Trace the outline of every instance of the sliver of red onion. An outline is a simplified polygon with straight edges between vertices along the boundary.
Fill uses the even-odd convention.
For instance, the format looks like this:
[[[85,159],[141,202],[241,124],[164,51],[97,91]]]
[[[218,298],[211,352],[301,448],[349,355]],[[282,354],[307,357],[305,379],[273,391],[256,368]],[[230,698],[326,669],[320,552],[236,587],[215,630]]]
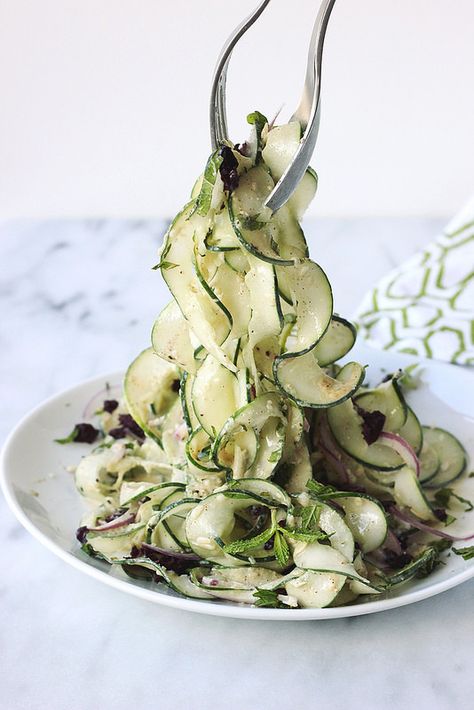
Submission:
[[[377,440],[378,443],[381,443],[389,447],[398,453],[405,463],[406,465],[415,470],[417,478],[420,474],[420,462],[412,446],[402,437],[400,435],[389,432],[382,431]]]
[[[466,541],[474,538],[474,533],[467,536],[455,536],[431,526],[421,521],[417,518],[406,511],[403,511],[393,505],[389,510],[391,515],[401,521],[406,523],[419,530],[433,535],[439,537],[453,541]]]
[[[96,527],[92,527],[88,528],[89,531],[96,532],[100,532],[107,531],[119,528],[132,523],[135,521],[135,515],[128,512],[128,511],[122,515],[122,516],[102,525]]]
[[[334,443],[325,417],[322,417],[319,430],[320,438],[320,445],[322,450],[328,455],[335,469],[341,476],[345,484],[348,484],[350,480],[349,473],[346,467],[340,457],[340,453]]]

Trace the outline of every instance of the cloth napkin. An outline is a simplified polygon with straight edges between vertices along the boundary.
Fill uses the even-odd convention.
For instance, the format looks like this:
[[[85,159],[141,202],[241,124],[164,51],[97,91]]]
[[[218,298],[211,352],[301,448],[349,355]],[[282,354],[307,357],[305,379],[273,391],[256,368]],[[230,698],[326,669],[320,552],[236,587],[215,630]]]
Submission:
[[[462,365],[474,365],[474,198],[453,218],[441,235],[426,248],[385,276],[364,298],[355,315],[360,335],[375,347],[441,360]]]

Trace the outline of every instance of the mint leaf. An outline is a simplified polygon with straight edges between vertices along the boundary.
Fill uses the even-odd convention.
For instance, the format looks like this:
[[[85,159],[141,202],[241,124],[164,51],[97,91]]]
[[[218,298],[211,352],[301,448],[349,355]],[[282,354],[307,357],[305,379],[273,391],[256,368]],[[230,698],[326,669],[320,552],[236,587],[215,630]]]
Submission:
[[[212,200],[212,195],[218,172],[223,159],[219,152],[220,151],[215,151],[208,159],[204,172],[202,185],[197,200],[197,211],[199,215],[204,216],[208,214]]]
[[[466,561],[474,558],[474,546],[468,546],[470,547],[460,548],[452,548],[454,553],[459,556],[463,556],[461,557]]]
[[[288,544],[286,540],[279,530],[275,532],[273,549],[276,557],[280,565],[284,567],[287,565],[290,558],[290,552]]]
[[[423,369],[419,363],[413,363],[403,369],[399,378],[399,382],[405,390],[415,390],[420,386],[421,382],[421,376]]]
[[[450,540],[442,539],[432,543],[423,550],[415,559],[392,575],[386,578],[386,582],[388,587],[401,583],[413,578],[424,578],[431,574],[442,562],[440,558],[441,553],[451,547],[452,543]]]
[[[243,216],[238,219],[243,228],[248,231],[257,231],[263,229],[268,224],[260,220],[255,216]]]
[[[63,438],[54,439],[54,442],[62,445],[65,444],[73,442],[76,440],[77,431],[77,427],[74,427],[70,434]]]
[[[306,487],[310,493],[314,497],[323,499],[332,497],[334,493],[337,493],[337,489],[333,486],[323,484],[313,479],[311,479],[307,482]]]
[[[263,545],[270,540],[274,533],[274,527],[272,526],[259,534],[251,538],[238,540],[227,544],[223,547],[224,552],[231,554],[235,554],[244,553],[255,548]]]
[[[281,608],[284,606],[278,599],[278,594],[276,590],[257,589],[253,595],[256,599],[255,606],[262,607],[277,608]]]
[[[168,242],[163,248],[160,255],[160,261],[156,265],[152,267],[152,270],[157,270],[161,268],[162,268],[162,264],[167,263],[166,261],[166,257],[169,252],[171,248],[171,243],[168,238]]]
[[[159,270],[157,269],[165,270],[169,270],[177,267],[178,265],[175,263],[170,262],[166,261],[160,261],[159,263],[152,267],[152,270]]]
[[[270,463],[275,463],[279,461],[281,457],[282,452],[281,449],[277,449],[272,452],[268,459],[269,464]]]
[[[261,157],[262,143],[261,137],[263,129],[268,122],[267,118],[263,114],[258,111],[254,111],[247,116],[247,121],[250,125],[254,125],[256,134],[257,142],[257,158],[256,162],[260,162]]]
[[[435,499],[438,504],[445,508],[449,507],[450,498],[454,498],[466,506],[464,511],[467,512],[474,510],[474,506],[471,501],[455,493],[453,489],[449,488],[442,488],[435,493]]]
[[[321,508],[320,506],[308,506],[301,509],[299,517],[301,517],[301,528],[306,531],[312,531],[318,528],[319,520],[319,516]]]
[[[313,531],[313,532],[302,529],[278,528],[279,532],[283,535],[289,538],[299,541],[310,543],[317,541],[322,541],[328,539],[328,535],[322,531]]]

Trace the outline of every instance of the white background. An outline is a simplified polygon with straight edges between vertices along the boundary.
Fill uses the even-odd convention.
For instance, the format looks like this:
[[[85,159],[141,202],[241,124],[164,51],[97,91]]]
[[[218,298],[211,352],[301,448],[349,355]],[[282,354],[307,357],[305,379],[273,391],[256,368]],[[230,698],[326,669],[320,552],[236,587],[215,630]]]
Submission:
[[[209,151],[207,120],[210,79],[219,48],[235,24],[257,3],[253,0],[0,0],[0,218],[58,216],[151,216],[172,214],[183,202]],[[311,212],[321,215],[446,215],[456,210],[474,188],[472,130],[474,123],[474,2],[465,0],[338,0],[329,26],[324,59],[323,108],[320,136],[313,162],[320,175],[320,190]],[[284,103],[283,118],[288,118],[297,102],[304,74],[306,48],[318,2],[310,0],[273,0],[257,25],[247,35],[234,54],[229,80],[229,112],[232,135],[236,141],[246,137],[245,114],[256,107],[270,116]]]

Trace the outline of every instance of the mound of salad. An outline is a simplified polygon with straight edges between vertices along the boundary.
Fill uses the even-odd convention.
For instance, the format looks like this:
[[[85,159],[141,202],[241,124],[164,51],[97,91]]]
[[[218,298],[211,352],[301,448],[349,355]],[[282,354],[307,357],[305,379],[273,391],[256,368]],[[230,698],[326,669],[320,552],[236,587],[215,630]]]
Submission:
[[[309,168],[290,200],[274,214],[263,204],[294,155],[302,133],[298,122],[272,127],[261,113],[250,114],[251,138],[241,145],[225,145],[212,153],[186,204],[167,230],[157,265],[173,297],[153,325],[152,345],[136,357],[126,372],[122,395],[105,397],[94,423],[82,421],[64,441],[86,441],[96,446],[78,463],[74,479],[89,507],[76,534],[84,553],[121,567],[131,577],[148,578],[192,599],[223,600],[258,606],[286,608],[321,607],[350,604],[362,595],[373,597],[414,578],[430,574],[456,539],[449,532],[453,505],[469,511],[473,506],[449,486],[467,470],[466,451],[454,435],[440,428],[422,426],[403,393],[411,384],[409,372],[395,371],[374,387],[364,385],[365,367],[345,358],[357,339],[354,325],[334,313],[331,286],[322,268],[310,259],[300,221],[317,188],[317,174]],[[474,547],[453,548],[466,559],[474,555]]]

